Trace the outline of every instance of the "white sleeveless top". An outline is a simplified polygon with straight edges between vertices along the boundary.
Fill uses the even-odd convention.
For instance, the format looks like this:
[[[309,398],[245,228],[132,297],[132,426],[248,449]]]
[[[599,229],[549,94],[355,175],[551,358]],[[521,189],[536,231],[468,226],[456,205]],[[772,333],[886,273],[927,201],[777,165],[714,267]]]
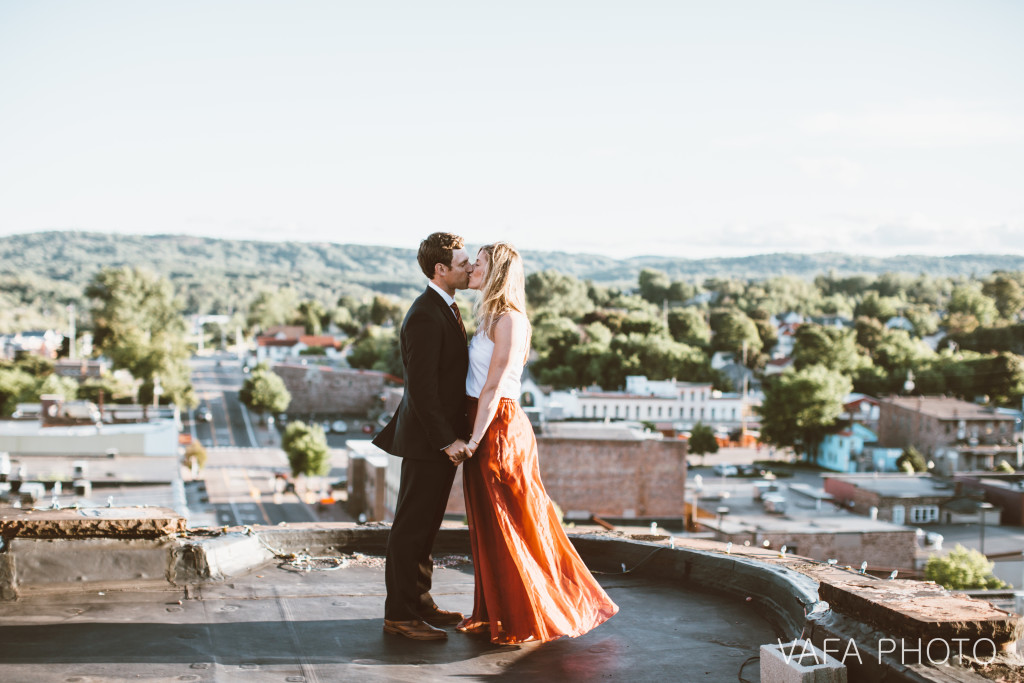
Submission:
[[[474,334],[469,347],[469,365],[466,383],[466,394],[475,398],[479,398],[485,383],[494,349],[494,343],[481,329]],[[519,399],[521,394],[521,365],[506,376],[499,388],[498,395],[503,398]],[[513,340],[513,358],[520,358],[525,362],[528,351],[529,331],[529,325],[522,326],[521,338]]]

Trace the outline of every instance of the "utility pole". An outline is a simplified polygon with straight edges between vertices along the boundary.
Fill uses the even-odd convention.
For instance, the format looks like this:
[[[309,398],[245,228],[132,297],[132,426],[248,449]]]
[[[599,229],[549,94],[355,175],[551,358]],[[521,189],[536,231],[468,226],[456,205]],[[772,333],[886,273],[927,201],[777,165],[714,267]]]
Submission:
[[[67,306],[67,311],[69,315],[69,360],[76,360],[76,308],[74,303],[72,303]]]

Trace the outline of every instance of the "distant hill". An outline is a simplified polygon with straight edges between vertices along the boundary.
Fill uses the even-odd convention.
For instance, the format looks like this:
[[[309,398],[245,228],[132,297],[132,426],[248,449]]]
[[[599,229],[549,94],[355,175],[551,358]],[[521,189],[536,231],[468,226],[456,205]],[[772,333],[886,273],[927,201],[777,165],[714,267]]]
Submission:
[[[323,293],[360,293],[368,290],[408,296],[421,289],[422,277],[415,262],[415,249],[327,243],[224,240],[184,235],[133,235],[57,231],[0,236],[0,275],[5,283],[30,283],[36,291],[48,290],[56,300],[82,288],[97,270],[105,266],[144,265],[170,278],[186,298],[190,310],[210,310],[225,302],[224,286],[232,290],[233,298],[266,287],[292,286],[304,296],[326,298]],[[618,259],[588,254],[530,251],[524,253],[528,272],[550,268],[599,283],[627,287],[635,285],[641,268],[653,268],[664,271],[674,280],[700,281],[707,277],[760,279],[781,275],[809,278],[832,271],[837,275],[876,275],[884,272],[925,273],[936,276],[984,276],[995,270],[1024,271],[1024,256],[974,254],[944,257],[906,256],[882,258],[833,253],[805,254],[782,253],[730,258],[692,259],[651,256]]]

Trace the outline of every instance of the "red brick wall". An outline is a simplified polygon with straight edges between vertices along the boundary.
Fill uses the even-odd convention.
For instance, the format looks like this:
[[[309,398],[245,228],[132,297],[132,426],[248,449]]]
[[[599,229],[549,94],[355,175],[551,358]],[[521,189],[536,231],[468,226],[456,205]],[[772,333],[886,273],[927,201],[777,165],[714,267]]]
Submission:
[[[541,477],[549,496],[564,511],[587,511],[597,515],[622,516],[629,509],[637,516],[683,516],[686,473],[686,442],[673,440],[640,440],[636,441],[539,437],[538,442]],[[451,513],[464,513],[461,471],[457,476],[447,510]]]
[[[853,482],[826,477],[824,483],[824,490],[833,496],[836,503],[846,509],[858,514],[867,516],[870,512],[870,508],[879,506],[879,496],[874,492],[857,487]],[[852,501],[853,505],[848,504]]]
[[[870,568],[881,570],[898,569],[906,573],[915,572],[916,535],[913,529],[902,531],[795,533],[776,532],[768,533],[759,533],[754,537],[749,533],[720,536],[719,540],[730,541],[737,545],[749,540],[753,545],[759,545],[765,540],[770,541],[772,549],[781,549],[782,545],[787,545],[790,553],[795,548],[797,554],[823,562],[835,558],[840,566],[850,566],[858,570],[862,562],[867,561]]]
[[[369,409],[382,407],[379,396],[384,392],[384,373],[366,370],[335,369],[328,367],[279,364],[273,367],[273,371],[281,377],[292,397],[288,412],[293,413],[366,414]]]

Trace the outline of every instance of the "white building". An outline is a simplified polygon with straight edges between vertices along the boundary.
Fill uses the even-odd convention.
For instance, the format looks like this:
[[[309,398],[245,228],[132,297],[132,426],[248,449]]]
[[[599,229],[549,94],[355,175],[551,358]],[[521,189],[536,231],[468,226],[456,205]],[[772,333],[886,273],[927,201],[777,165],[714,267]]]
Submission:
[[[741,394],[719,392],[709,383],[678,382],[674,380],[652,381],[643,376],[626,377],[626,390],[619,392],[606,392],[598,388],[551,392],[540,406],[548,420],[582,419],[605,420],[635,420],[651,422],[660,427],[671,427],[681,431],[689,429],[699,421],[726,431],[743,426],[745,416],[749,427],[756,419],[753,408],[761,404],[761,394],[748,394],[745,400]]]

